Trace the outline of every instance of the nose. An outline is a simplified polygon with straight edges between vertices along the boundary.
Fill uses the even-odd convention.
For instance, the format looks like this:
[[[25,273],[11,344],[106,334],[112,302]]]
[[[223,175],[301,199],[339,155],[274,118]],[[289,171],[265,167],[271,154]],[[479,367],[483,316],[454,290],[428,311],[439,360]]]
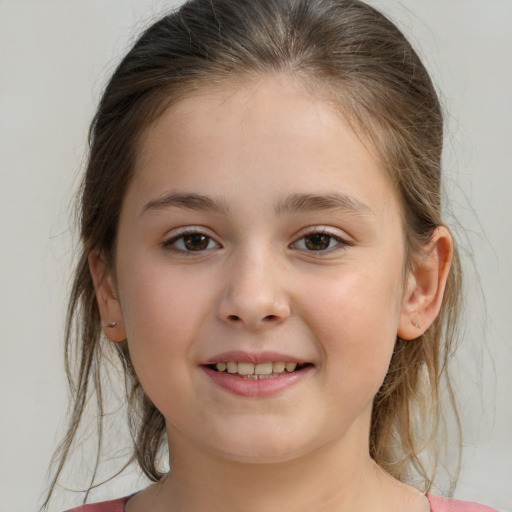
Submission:
[[[241,255],[234,258],[228,269],[223,292],[218,307],[218,316],[222,321],[231,325],[243,327],[255,331],[270,328],[282,324],[290,317],[290,299],[283,286],[283,272],[269,255]]]

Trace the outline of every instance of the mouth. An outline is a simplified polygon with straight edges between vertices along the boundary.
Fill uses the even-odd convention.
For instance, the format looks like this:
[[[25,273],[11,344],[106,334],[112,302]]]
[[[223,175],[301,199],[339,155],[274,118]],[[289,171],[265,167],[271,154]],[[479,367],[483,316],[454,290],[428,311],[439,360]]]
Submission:
[[[252,352],[237,350],[218,354],[207,360],[203,361],[200,365],[204,373],[215,385],[232,394],[248,398],[262,399],[280,395],[290,388],[297,386],[301,382],[307,382],[314,373],[315,366],[312,362],[308,362],[293,355],[270,351]]]
[[[204,365],[209,369],[219,373],[229,374],[230,376],[245,379],[259,380],[276,378],[297,372],[313,365],[310,363],[288,362],[282,361],[269,361],[257,363],[230,361],[222,362]]]

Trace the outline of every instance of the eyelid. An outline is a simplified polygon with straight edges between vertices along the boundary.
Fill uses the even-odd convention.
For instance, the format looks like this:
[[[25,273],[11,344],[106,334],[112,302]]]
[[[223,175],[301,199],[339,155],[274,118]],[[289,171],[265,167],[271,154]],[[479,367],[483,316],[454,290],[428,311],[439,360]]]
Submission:
[[[199,234],[207,237],[214,242],[218,246],[215,248],[221,248],[222,246],[217,240],[215,236],[212,235],[209,229],[202,226],[184,226],[186,227],[177,228],[168,233],[160,245],[165,249],[174,251],[185,254],[203,253],[212,249],[211,248],[200,251],[188,251],[174,247],[173,244],[179,239],[188,235]]]
[[[337,245],[328,249],[315,251],[311,250],[301,249],[302,251],[317,255],[326,254],[338,250],[353,246],[355,244],[346,233],[336,228],[323,225],[317,226],[310,226],[304,229],[295,239],[290,246],[292,248],[303,238],[317,234],[324,234],[333,238],[338,241]]]

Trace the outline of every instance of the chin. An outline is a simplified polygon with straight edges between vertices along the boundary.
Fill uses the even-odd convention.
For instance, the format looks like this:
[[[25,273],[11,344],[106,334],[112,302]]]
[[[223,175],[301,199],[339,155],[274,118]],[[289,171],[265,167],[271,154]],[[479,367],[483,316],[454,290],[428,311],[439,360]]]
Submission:
[[[272,464],[285,463],[298,458],[303,455],[306,450],[297,449],[292,451],[290,450],[280,450],[280,451],[263,447],[252,447],[245,451],[241,450],[235,452],[234,450],[219,450],[215,453],[226,460],[242,464],[259,464],[257,465]]]
[[[272,433],[266,432],[256,432],[253,430],[245,435],[232,435],[218,439],[217,437],[217,442],[213,442],[213,435],[209,440],[209,447],[204,447],[213,452],[218,456],[224,459],[239,463],[250,464],[269,464],[284,463],[299,458],[318,447],[304,442],[304,436],[300,436],[297,432],[292,435],[288,432],[282,430],[278,436],[275,428]]]

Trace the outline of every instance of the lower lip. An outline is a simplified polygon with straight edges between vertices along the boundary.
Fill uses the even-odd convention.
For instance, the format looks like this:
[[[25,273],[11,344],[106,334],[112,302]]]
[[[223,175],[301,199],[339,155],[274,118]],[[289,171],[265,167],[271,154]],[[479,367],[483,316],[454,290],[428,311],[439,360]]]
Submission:
[[[240,377],[226,372],[219,372],[211,369],[205,366],[200,367],[216,385],[236,395],[248,397],[264,398],[272,396],[284,391],[302,380],[313,370],[313,366],[307,366],[291,373],[284,373],[276,377],[260,379],[253,379]]]

